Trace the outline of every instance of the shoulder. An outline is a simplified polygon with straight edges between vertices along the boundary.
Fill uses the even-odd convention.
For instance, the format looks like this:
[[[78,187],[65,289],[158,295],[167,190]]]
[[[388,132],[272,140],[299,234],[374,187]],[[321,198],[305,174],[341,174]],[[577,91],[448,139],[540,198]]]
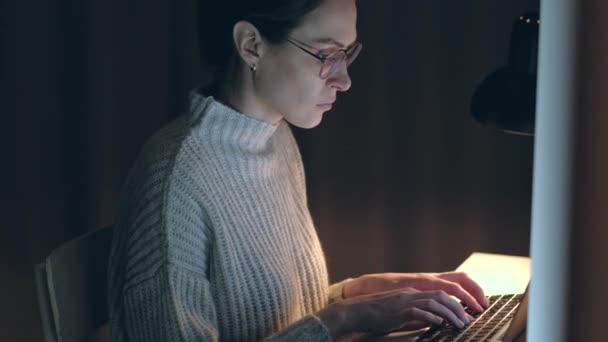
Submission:
[[[188,116],[183,114],[160,129],[145,142],[130,170],[129,174],[122,190],[122,209],[132,213],[135,208],[143,209],[150,206],[159,207],[165,199],[168,190],[176,173],[177,161],[190,132]]]

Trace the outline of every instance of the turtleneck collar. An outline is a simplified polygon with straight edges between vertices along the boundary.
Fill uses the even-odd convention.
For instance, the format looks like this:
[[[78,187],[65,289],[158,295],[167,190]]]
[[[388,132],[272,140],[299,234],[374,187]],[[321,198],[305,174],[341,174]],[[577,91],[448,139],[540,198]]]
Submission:
[[[201,133],[205,134],[207,139],[211,139],[212,142],[231,145],[238,145],[239,149],[251,152],[262,152],[268,145],[269,141],[280,125],[285,125],[284,120],[275,125],[248,116],[218,101],[212,96],[206,96],[201,94],[194,90],[190,95],[190,120],[192,126],[199,126]]]

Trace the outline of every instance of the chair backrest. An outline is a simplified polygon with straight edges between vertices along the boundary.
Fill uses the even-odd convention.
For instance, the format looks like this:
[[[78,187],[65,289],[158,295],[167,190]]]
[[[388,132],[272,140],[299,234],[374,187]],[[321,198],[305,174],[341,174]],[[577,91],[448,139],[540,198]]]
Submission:
[[[107,298],[107,268],[112,232],[112,226],[89,233],[63,244],[52,252],[43,263],[36,265],[35,270],[35,279],[44,333],[46,342],[77,342],[87,338],[108,321]]]

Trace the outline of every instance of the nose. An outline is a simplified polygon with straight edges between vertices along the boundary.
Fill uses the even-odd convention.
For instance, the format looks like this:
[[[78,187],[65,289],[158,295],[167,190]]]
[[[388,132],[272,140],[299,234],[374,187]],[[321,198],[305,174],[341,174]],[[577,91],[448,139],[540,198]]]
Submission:
[[[352,83],[350,76],[349,76],[347,67],[345,63],[341,63],[343,64],[327,79],[328,86],[342,92],[347,91],[351,87]]]

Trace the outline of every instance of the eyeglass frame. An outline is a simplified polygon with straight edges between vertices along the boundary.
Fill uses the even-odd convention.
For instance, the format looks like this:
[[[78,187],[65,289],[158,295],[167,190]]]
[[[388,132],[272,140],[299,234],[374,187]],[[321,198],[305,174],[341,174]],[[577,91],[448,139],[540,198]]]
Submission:
[[[285,39],[286,41],[308,54],[325,64],[331,56],[340,52],[343,52],[345,57],[343,61],[347,62],[346,67],[350,66],[355,59],[362,48],[362,43],[357,41],[352,44],[346,48],[338,48],[337,50],[326,56],[322,56],[317,53],[311,51],[300,45],[306,45],[306,44],[290,37]],[[349,50],[356,51],[358,50],[357,54],[348,64],[348,54]],[[323,67],[319,71],[319,76],[323,79],[329,78],[332,74],[332,68],[328,69],[330,71],[326,77],[323,77],[321,74]]]

